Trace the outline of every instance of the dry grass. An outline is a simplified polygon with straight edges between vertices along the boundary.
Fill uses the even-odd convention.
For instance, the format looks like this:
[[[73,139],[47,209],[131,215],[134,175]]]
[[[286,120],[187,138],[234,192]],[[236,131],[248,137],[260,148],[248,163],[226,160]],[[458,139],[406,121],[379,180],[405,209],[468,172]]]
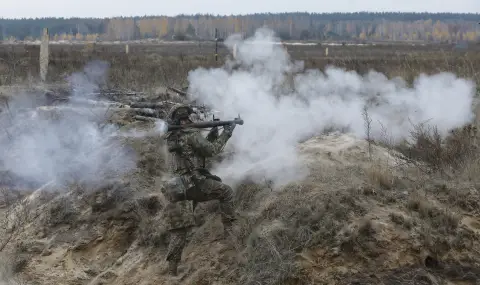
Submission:
[[[369,272],[377,278],[360,276],[352,271],[331,273],[323,277],[337,284],[376,284],[381,280],[387,284],[418,284],[428,276],[445,280],[453,278],[455,269],[441,272],[434,268],[425,270],[417,266],[399,266],[393,269],[381,265],[384,260],[388,260],[395,248],[404,245],[391,236],[385,241],[385,227],[367,214],[379,209],[378,203],[382,203],[382,196],[398,193],[398,179],[391,169],[373,161],[366,173],[366,181],[384,194],[370,196],[355,189],[338,191],[318,188],[311,184],[293,184],[279,192],[274,192],[265,185],[246,183],[237,189],[235,198],[237,210],[242,214],[234,229],[233,246],[239,257],[222,264],[226,270],[200,269],[194,271],[203,282],[219,280],[226,284],[321,284],[322,278],[315,276],[316,272],[332,272],[338,262],[349,264],[358,272]],[[471,251],[479,240],[460,227],[459,215],[452,212],[451,205],[463,209],[472,209],[476,206],[468,202],[468,194],[440,186],[436,191],[450,196],[445,201],[431,202],[428,197],[413,193],[405,202],[398,198],[391,206],[395,208],[403,206],[404,213],[388,212],[388,221],[412,236],[411,241],[432,254],[442,257],[449,253]],[[161,202],[153,196],[145,196],[138,200],[129,195],[123,196],[121,191],[112,191],[113,185],[82,191],[86,206],[93,207],[89,224],[104,221],[116,224],[121,221],[121,229],[128,228],[124,234],[129,236],[122,250],[136,242],[157,264],[165,253],[167,234],[161,223]],[[59,223],[72,225],[70,231],[74,232],[76,226],[87,222],[85,218],[71,220],[67,218],[76,216],[65,203],[50,205],[57,210],[53,212]],[[465,276],[454,277],[464,281],[476,277],[477,268],[473,265],[476,257],[472,255],[473,261],[458,266],[458,257],[449,262],[446,258],[437,258],[443,265],[466,270]],[[316,250],[326,252],[322,257],[328,265],[321,267],[317,264],[305,266],[305,252]],[[196,245],[205,255],[211,248],[202,247],[202,238],[197,235],[195,245],[189,255],[194,254]],[[75,242],[75,251],[87,250],[92,242],[87,239],[84,243]],[[202,214],[211,215],[217,213],[214,209]],[[407,255],[414,255],[409,248]]]
[[[78,45],[70,46],[52,45],[50,59],[48,81],[55,82],[76,71],[82,70],[85,64],[93,60],[104,60],[110,64],[108,83],[110,88],[124,88],[142,90],[161,85],[173,85],[180,86],[185,83],[188,71],[201,66],[206,68],[221,65],[229,53],[225,47],[221,48],[219,61],[214,61],[213,46],[207,44],[202,46],[192,45],[161,45],[157,46],[141,45],[130,46],[130,54],[125,54],[123,45],[97,45],[86,50],[84,46]],[[329,49],[330,57],[325,57],[323,48],[303,46],[288,47],[288,51],[295,60],[304,60],[306,68],[316,68],[323,69],[327,66],[332,65],[351,70],[355,70],[363,74],[373,69],[383,73],[390,77],[400,76],[410,82],[421,73],[431,74],[444,71],[448,71],[480,82],[480,74],[476,68],[480,62],[480,52],[477,48],[465,51],[454,51],[449,47],[436,48],[428,47],[414,47],[406,45],[391,46],[359,47],[337,47]],[[14,46],[0,46],[0,58],[6,59],[0,63],[0,85],[25,82],[37,77],[39,46]]]
[[[305,274],[297,261],[302,251],[312,247],[321,247],[325,249],[334,251],[339,244],[336,235],[352,215],[363,215],[366,211],[358,199],[350,193],[314,194],[316,189],[294,185],[273,196],[258,191],[258,187],[245,185],[238,190],[248,197],[256,196],[249,204],[250,209],[263,209],[260,215],[250,216],[242,221],[235,235],[238,248],[244,248],[243,252],[244,260],[240,265],[238,275],[240,284],[301,284],[307,281]],[[269,202],[265,201],[269,195]],[[310,195],[307,199],[304,195]]]
[[[426,200],[425,197],[415,196],[408,201],[407,207],[413,211],[418,213],[420,218],[428,220],[432,227],[439,231],[443,234],[451,233],[455,231],[459,225],[460,220],[458,216],[449,209],[447,208],[441,209],[435,206]]]
[[[392,172],[392,170],[386,165],[379,163],[372,163],[371,167],[367,171],[367,177],[368,181],[373,187],[383,189],[389,190],[395,187],[396,178]]]
[[[443,171],[461,169],[470,161],[477,156],[478,148],[476,137],[477,137],[477,130],[476,126],[470,125],[452,131],[450,135],[445,139],[439,134],[438,130],[435,126],[423,125],[416,125],[411,132],[412,143],[406,143],[397,147],[400,152],[413,161],[422,161],[435,171]]]

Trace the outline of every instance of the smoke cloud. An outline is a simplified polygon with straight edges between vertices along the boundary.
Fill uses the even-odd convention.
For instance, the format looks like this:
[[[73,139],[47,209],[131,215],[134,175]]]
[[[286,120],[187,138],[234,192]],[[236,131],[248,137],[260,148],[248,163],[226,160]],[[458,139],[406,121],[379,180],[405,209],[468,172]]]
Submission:
[[[79,107],[72,103],[63,104],[53,107],[36,107],[42,104],[43,94],[15,94],[9,104],[9,108],[1,112],[0,157],[1,168],[10,172],[21,178],[39,185],[54,180],[57,185],[63,185],[73,182],[92,183],[123,174],[135,167],[135,156],[118,138],[118,131],[116,127],[105,123],[107,113],[105,108],[97,108]],[[72,74],[68,79],[73,90],[72,101],[95,97],[91,94],[98,89],[99,80],[103,79],[108,67],[104,62],[92,62],[86,66],[83,72]]]
[[[299,141],[320,133],[328,128],[345,129],[360,138],[365,138],[365,126],[362,114],[366,105],[371,121],[371,137],[380,138],[386,128],[391,139],[397,141],[408,138],[413,124],[426,123],[437,126],[440,133],[445,136],[451,129],[465,125],[473,119],[472,102],[475,91],[474,83],[450,73],[441,73],[434,75],[420,75],[411,87],[401,78],[388,79],[384,74],[372,71],[365,75],[329,66],[323,73],[319,70],[304,70],[302,62],[293,62],[283,48],[270,30],[260,28],[251,39],[242,40],[237,36],[228,37],[226,44],[229,48],[237,47],[237,60],[227,62],[224,67],[211,69],[199,68],[189,73],[190,92],[198,101],[223,112],[222,119],[231,119],[240,113],[246,124],[237,127],[229,143],[234,150],[234,157],[218,165],[215,172],[233,183],[247,177],[261,181],[270,179],[279,184],[290,182],[307,174],[300,161],[296,148]]]

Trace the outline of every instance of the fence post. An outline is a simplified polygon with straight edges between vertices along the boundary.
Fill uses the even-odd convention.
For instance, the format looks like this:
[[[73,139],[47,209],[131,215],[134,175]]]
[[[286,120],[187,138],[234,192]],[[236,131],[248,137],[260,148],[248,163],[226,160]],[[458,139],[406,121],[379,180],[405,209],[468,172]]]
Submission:
[[[47,81],[46,80],[48,68],[49,60],[49,37],[48,30],[49,29],[45,28],[43,30],[43,34],[41,40],[39,61],[40,67],[40,77],[43,82]]]
[[[233,47],[233,58],[236,59],[237,59],[237,44],[235,43]]]

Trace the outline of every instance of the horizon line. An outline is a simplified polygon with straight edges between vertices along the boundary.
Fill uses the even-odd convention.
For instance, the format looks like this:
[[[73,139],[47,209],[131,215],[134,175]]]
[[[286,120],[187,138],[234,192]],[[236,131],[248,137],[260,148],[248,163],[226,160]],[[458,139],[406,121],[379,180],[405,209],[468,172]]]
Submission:
[[[28,20],[51,19],[64,19],[68,20],[73,19],[103,19],[126,18],[138,18],[161,17],[168,17],[172,18],[185,17],[206,16],[215,17],[241,17],[262,14],[271,14],[275,15],[282,14],[298,14],[321,15],[344,14],[418,14],[437,15],[441,14],[458,15],[467,15],[471,16],[476,15],[480,16],[480,12],[438,12],[416,11],[372,11],[332,12],[317,12],[295,11],[291,11],[289,12],[258,12],[239,14],[219,14],[207,13],[185,14],[182,13],[174,15],[164,15],[160,14],[156,15],[123,15],[99,17],[89,16],[77,16],[69,17],[55,16],[33,17],[15,17],[17,18],[0,17],[0,20]]]

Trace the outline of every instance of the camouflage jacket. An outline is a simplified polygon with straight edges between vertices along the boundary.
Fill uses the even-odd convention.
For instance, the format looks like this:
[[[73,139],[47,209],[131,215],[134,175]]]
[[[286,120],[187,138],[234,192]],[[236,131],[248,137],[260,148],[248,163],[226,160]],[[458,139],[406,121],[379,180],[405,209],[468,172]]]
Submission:
[[[180,130],[170,133],[167,137],[167,144],[169,153],[167,161],[170,173],[175,176],[182,176],[186,178],[191,178],[195,176],[201,175],[206,167],[206,159],[207,159],[221,152],[230,137],[228,133],[224,132],[218,136],[209,136],[209,138],[205,138],[198,129],[186,129],[184,130]]]
[[[166,139],[169,153],[167,161],[170,173],[173,177],[165,186],[162,190],[167,199],[171,202],[165,207],[164,218],[166,223],[167,229],[171,230],[181,228],[185,228],[194,225],[193,205],[193,201],[187,201],[182,197],[186,190],[194,186],[194,182],[200,179],[205,179],[207,175],[211,175],[205,168],[205,160],[220,152],[230,137],[228,133],[224,132],[220,135],[209,135],[207,138],[203,137],[200,131],[195,129],[186,129],[173,132],[167,135]]]

